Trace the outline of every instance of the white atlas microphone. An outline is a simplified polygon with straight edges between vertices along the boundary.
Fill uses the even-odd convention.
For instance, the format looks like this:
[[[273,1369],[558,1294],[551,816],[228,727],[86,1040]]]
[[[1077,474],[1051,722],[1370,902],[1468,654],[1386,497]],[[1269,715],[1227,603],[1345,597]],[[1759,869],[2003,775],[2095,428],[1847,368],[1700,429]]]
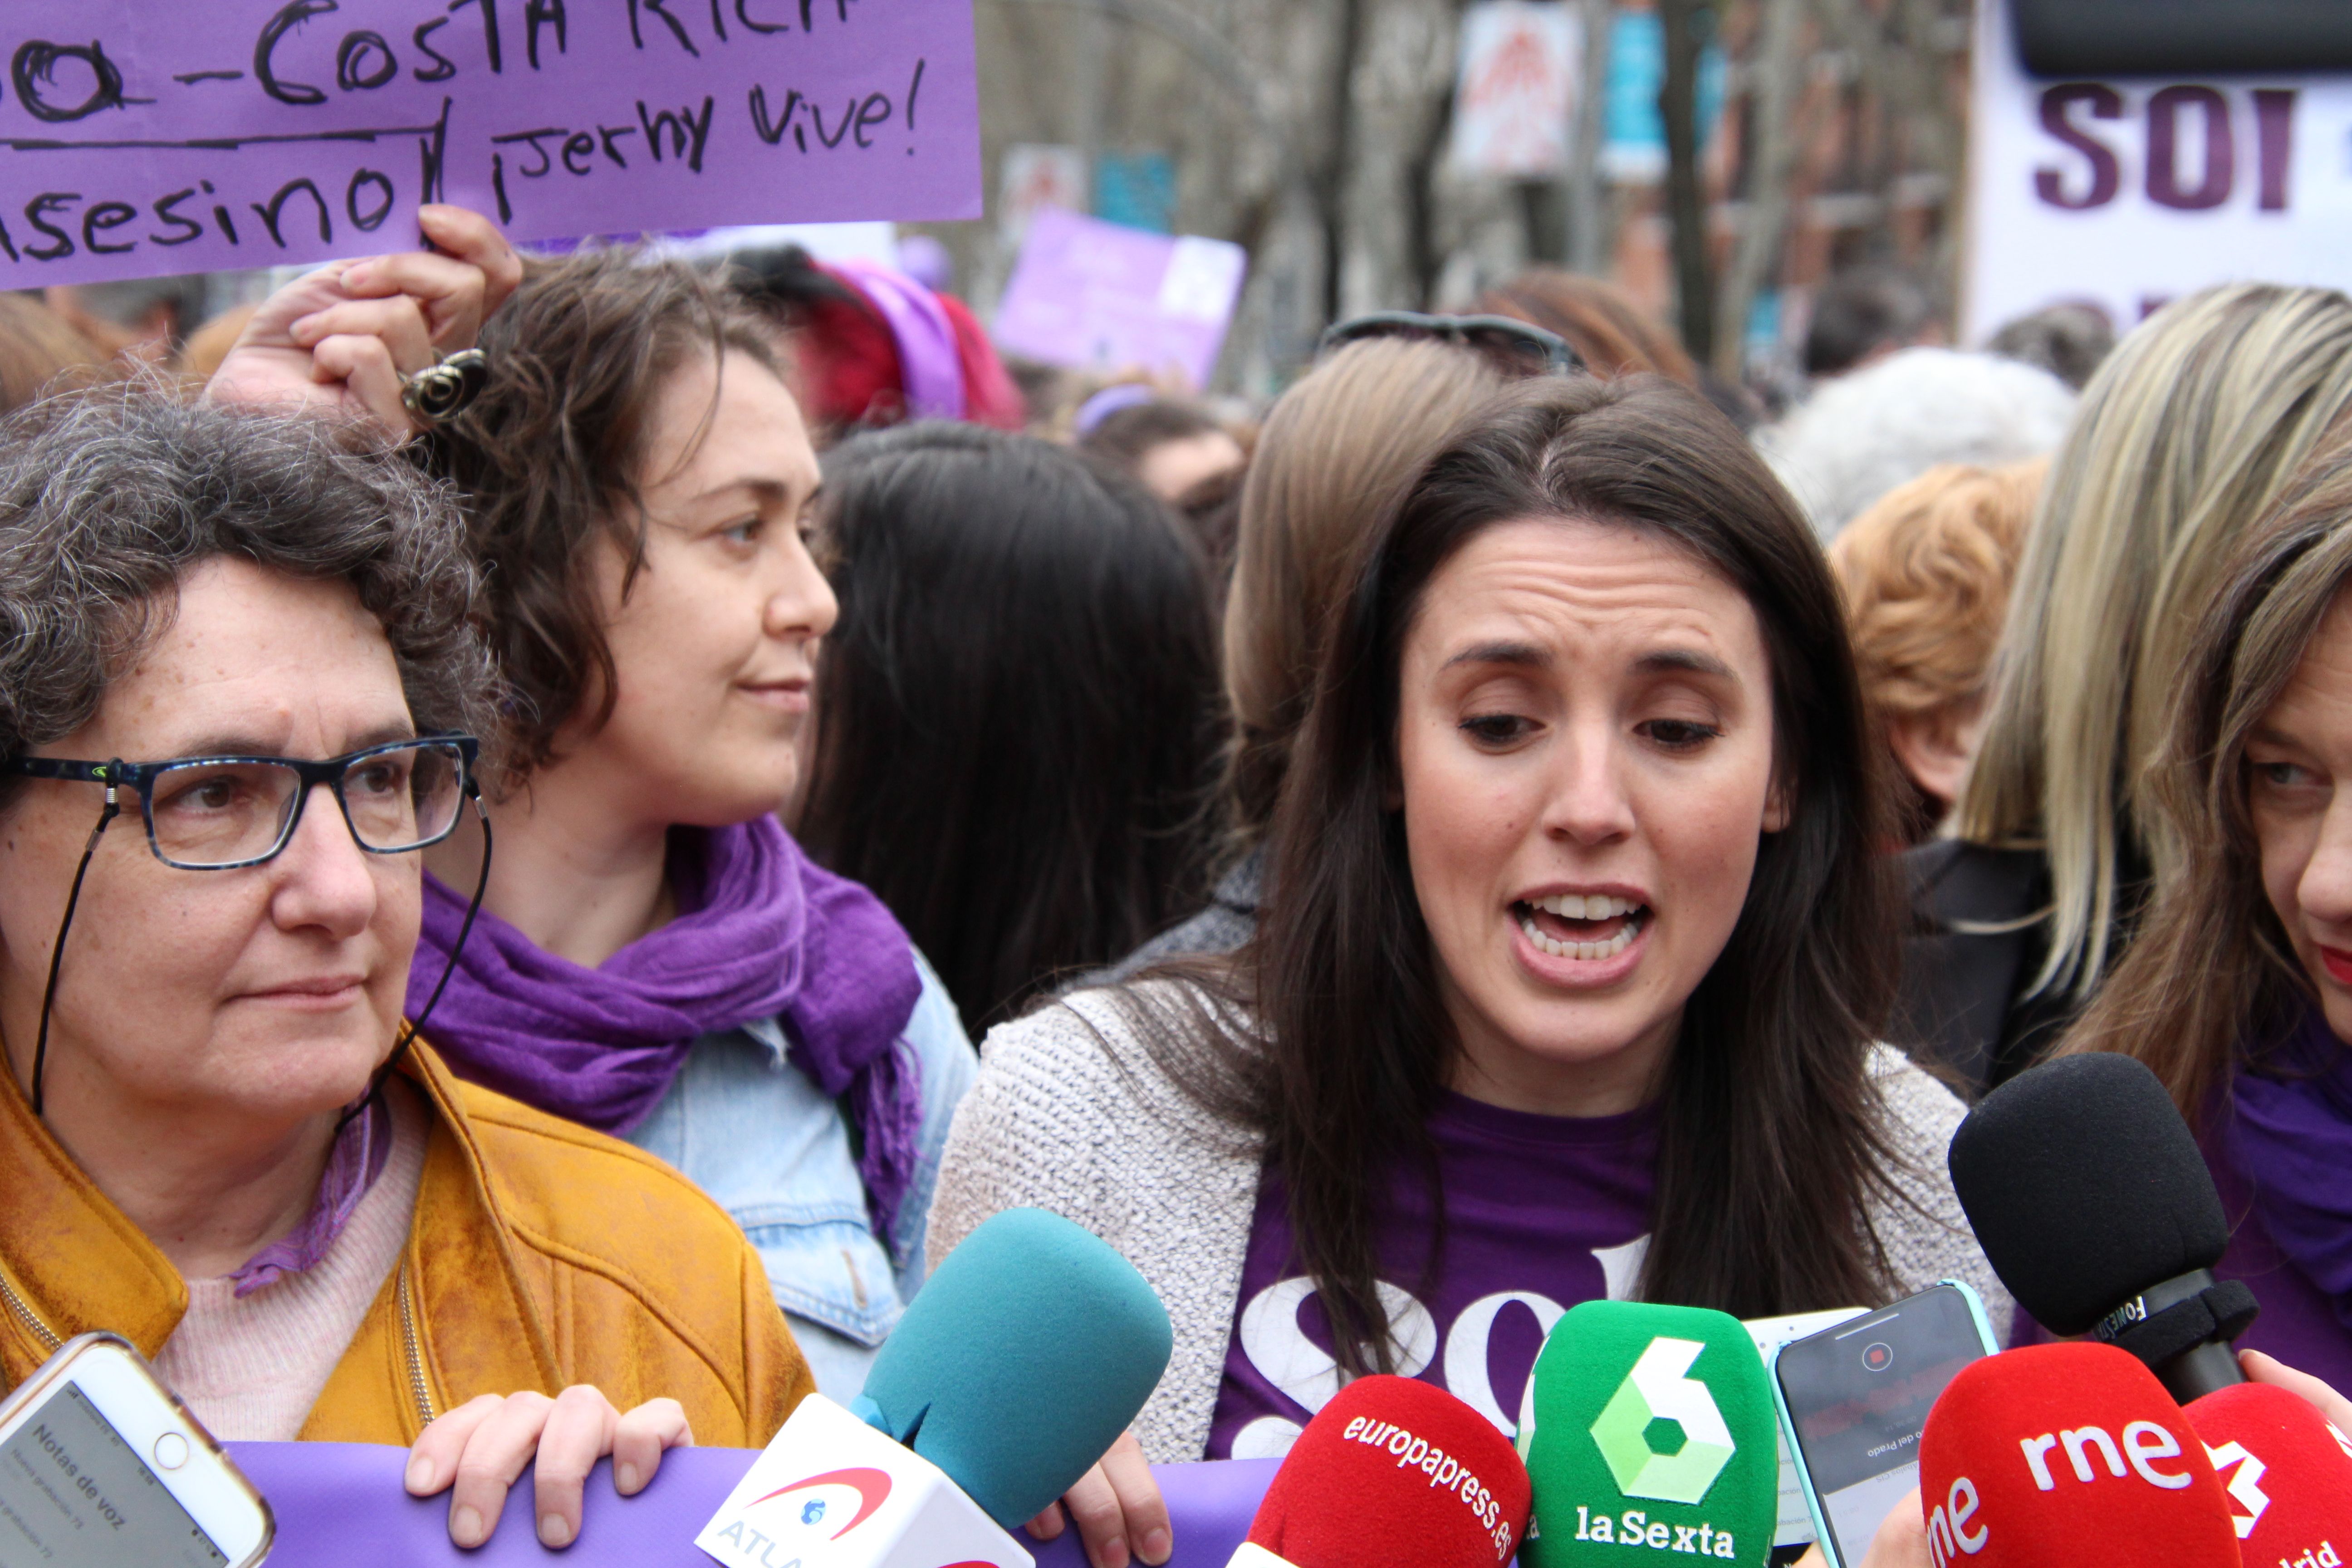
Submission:
[[[938,1468],[819,1394],[804,1399],[694,1542],[720,1563],[772,1568],[796,1562],[805,1568],[1034,1568],[1034,1557]]]
[[[1131,1423],[1164,1372],[1173,1342],[1168,1314],[1141,1276],[1110,1247],[1068,1220],[1034,1208],[1003,1210],[977,1227],[932,1273],[868,1370],[863,1391],[848,1408],[814,1394],[803,1399],[694,1542],[730,1568],[1034,1568],[1031,1553],[1008,1532],[1039,1513],[1079,1479]]]

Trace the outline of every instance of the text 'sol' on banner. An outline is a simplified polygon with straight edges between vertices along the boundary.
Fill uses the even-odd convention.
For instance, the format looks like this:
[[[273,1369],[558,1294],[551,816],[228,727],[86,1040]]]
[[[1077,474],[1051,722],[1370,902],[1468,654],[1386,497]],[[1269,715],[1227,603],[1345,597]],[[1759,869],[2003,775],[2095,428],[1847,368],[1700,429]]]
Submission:
[[[1979,5],[1969,147],[1969,195],[1963,291],[1965,341],[1978,343],[2012,318],[2060,302],[2095,303],[2123,331],[2168,300],[2225,280],[2352,286],[2352,75],[2038,79],[2022,73],[2004,4]]]
[[[298,263],[414,247],[418,204],[449,201],[494,216],[520,241],[750,223],[978,217],[982,210],[971,0],[15,0],[0,15],[8,73],[0,86],[0,288]]]

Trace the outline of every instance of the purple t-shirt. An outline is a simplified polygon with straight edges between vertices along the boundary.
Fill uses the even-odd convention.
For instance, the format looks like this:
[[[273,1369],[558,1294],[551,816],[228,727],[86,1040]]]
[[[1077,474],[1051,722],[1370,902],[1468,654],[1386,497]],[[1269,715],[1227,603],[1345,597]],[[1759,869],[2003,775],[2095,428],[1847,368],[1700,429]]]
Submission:
[[[1507,1430],[1516,1425],[1525,1384],[1544,1335],[1567,1309],[1585,1300],[1630,1297],[1645,1245],[1656,1148],[1655,1110],[1583,1120],[1512,1111],[1449,1093],[1429,1121],[1447,1205],[1444,1253],[1430,1268],[1433,1214],[1422,1182],[1401,1173],[1376,1237],[1381,1287],[1403,1355],[1398,1370],[1446,1388]],[[1206,1450],[1209,1459],[1278,1456],[1339,1386],[1325,1317],[1292,1253],[1286,1185],[1271,1168],[1261,1183],[1225,1364]]]

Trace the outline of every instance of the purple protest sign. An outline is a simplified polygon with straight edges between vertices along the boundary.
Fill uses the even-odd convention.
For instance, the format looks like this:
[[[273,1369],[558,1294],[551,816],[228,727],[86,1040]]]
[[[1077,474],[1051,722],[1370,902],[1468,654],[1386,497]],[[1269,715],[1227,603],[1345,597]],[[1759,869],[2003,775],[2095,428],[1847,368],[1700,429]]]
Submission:
[[[971,0],[14,0],[0,30],[12,67],[0,96],[0,288],[306,262],[415,246],[420,202],[451,201],[495,216],[516,240],[770,222],[970,218],[982,212]]]
[[[1045,207],[1032,219],[1015,268],[992,323],[992,333],[1000,347],[1052,363],[1107,371],[1179,372],[1195,390],[1205,386],[1216,363],[1247,263],[1240,247],[1214,239],[1167,237]]]
[[[568,1563],[572,1568],[710,1568],[713,1560],[693,1547],[694,1537],[755,1459],[751,1450],[681,1449],[666,1456],[653,1483],[635,1498],[622,1500],[612,1491],[608,1462],[600,1463],[584,1489],[582,1532],[578,1542],[562,1553],[545,1551],[533,1537],[529,1479],[509,1493],[508,1505],[489,1544],[472,1552],[459,1552],[446,1539],[447,1496],[420,1501],[406,1497],[400,1483],[407,1451],[397,1447],[319,1443],[238,1443],[228,1445],[235,1461],[268,1499],[278,1527],[270,1568],[525,1568]],[[1240,1461],[1153,1467],[1171,1512],[1176,1548],[1169,1568],[1223,1568],[1242,1541],[1278,1465],[1276,1461]],[[1075,1531],[1066,1530],[1059,1541],[1033,1546],[1040,1568],[1086,1568]]]

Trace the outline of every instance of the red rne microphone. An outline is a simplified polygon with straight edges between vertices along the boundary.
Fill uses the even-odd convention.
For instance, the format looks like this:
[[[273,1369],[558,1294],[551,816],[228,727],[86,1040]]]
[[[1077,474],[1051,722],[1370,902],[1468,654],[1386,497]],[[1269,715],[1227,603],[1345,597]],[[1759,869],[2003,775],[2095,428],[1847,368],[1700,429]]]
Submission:
[[[2277,1385],[2248,1383],[2216,1391],[2191,1403],[2184,1409],[2224,1488],[2246,1568],[2269,1568],[2273,1562],[2293,1568],[2336,1568],[2352,1547],[2352,1441],[2301,1397]]]
[[[2239,1568],[2241,1551],[2227,1500],[2196,1430],[2145,1363],[2115,1346],[2082,1342],[2021,1348],[1975,1362],[1954,1377],[1929,1413],[1920,1444],[1920,1481],[1931,1562],[1939,1568]]]
[[[1349,1383],[1306,1426],[1285,1458],[1229,1568],[1501,1568],[1518,1547],[1530,1510],[1531,1488],[1524,1465],[1508,1439],[1463,1401],[1429,1383],[1391,1375],[1369,1375]]]

